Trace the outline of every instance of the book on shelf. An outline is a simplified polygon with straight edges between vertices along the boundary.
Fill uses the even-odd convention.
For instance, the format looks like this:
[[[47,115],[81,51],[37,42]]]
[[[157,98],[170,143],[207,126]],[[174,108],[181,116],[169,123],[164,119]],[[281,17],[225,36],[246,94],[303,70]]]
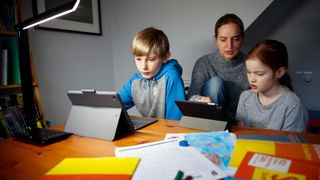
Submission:
[[[1,127],[0,130],[2,129],[2,130],[1,134],[6,134],[2,137],[12,136],[23,135],[27,135],[26,124],[24,117],[23,106],[22,97],[22,93],[17,93],[19,94],[14,94],[2,96],[0,98],[0,119],[2,128]],[[41,119],[39,119],[40,115],[36,120],[37,122],[38,128],[42,128]]]
[[[19,61],[18,42],[16,38],[5,38],[7,39],[1,41],[0,58],[0,85],[21,84],[20,72]]]
[[[42,128],[44,127],[43,122],[43,117],[42,117],[37,104],[35,104],[36,121],[37,125],[38,128]],[[24,108],[23,101],[23,94],[21,93],[16,94],[14,95],[16,102],[16,103],[18,106],[21,113],[24,114],[23,111],[23,106]]]
[[[1,107],[1,114],[3,118],[2,119],[3,128],[5,128],[5,133],[6,131],[7,136],[12,136],[14,137],[21,134],[27,134],[26,127],[23,117],[17,106],[9,106],[7,107]]]
[[[14,125],[17,127],[18,133],[19,134],[24,134],[26,135],[27,133],[26,128],[26,124],[23,116],[18,106],[9,106],[8,108],[7,106],[7,111],[9,112],[12,117]]]
[[[0,31],[8,31],[8,30],[10,27],[10,18],[8,14],[7,2],[5,1],[1,1],[0,4]]]
[[[49,180],[53,179],[57,180],[62,179],[75,179],[80,180],[85,179],[83,180],[90,179],[109,179],[126,180],[130,180],[134,173],[141,159],[136,157],[130,158],[108,157],[101,157],[97,158],[67,158],[63,160],[57,165],[50,170],[44,175],[39,180]]]
[[[21,84],[20,75],[19,59],[18,44],[18,39],[14,36],[5,36],[10,34],[10,33],[14,34],[15,30],[15,25],[18,21],[17,12],[17,1],[13,0],[2,0],[0,3],[0,34],[4,36],[0,40],[0,55],[1,53],[0,60],[0,85]]]
[[[2,19],[3,15],[2,14],[3,12],[1,2],[0,4],[0,14],[1,12],[0,17],[0,31],[6,31],[6,28],[7,30],[3,17]]]
[[[310,144],[296,143],[280,142],[272,141],[254,140],[238,139],[236,142],[229,166],[234,168],[238,167],[248,151],[265,154],[272,155],[285,158],[292,158],[304,160],[310,160],[320,162],[320,144]]]
[[[38,128],[41,128],[45,127],[45,123],[43,117],[42,117],[37,104],[35,104],[36,119],[36,123]]]
[[[0,111],[0,138],[3,138],[1,139],[8,137],[10,133],[6,124],[4,118],[2,111]]]
[[[8,84],[21,84],[20,73],[19,61],[18,42],[16,38],[9,38],[5,40],[4,41],[4,47],[8,49],[8,68],[7,72]]]
[[[9,128],[6,130],[9,132],[8,136],[12,136],[13,137],[17,135],[18,135],[18,130],[19,128],[15,122],[15,120],[14,120],[12,115],[6,112],[5,108],[2,108],[3,116],[4,120],[2,121],[5,123],[5,127]]]
[[[0,85],[8,85],[8,50],[6,49],[1,49],[0,52],[1,53],[0,56]]]
[[[15,0],[4,0],[0,1],[0,31],[15,31],[14,28],[15,23],[16,25],[17,19],[17,5]]]
[[[318,161],[303,160],[292,158],[284,158],[277,156],[270,155],[252,152],[247,152],[236,171],[234,178],[249,179],[318,179],[320,176],[320,162]]]

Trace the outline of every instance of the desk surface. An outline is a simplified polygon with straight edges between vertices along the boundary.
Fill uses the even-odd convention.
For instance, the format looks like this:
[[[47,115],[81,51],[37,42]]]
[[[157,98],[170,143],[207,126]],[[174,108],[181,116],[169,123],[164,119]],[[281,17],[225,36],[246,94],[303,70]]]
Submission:
[[[83,137],[73,135],[72,137],[63,141],[42,147],[32,145],[19,142],[11,138],[0,140],[0,179],[37,179],[65,158],[76,157],[99,157],[114,156],[114,147],[117,147],[134,145],[161,140],[165,137],[166,133],[182,133],[199,132],[199,130],[190,129],[178,126],[178,121],[159,120],[159,121],[128,136],[116,141],[108,141]],[[316,143],[320,144],[320,135],[312,134],[265,130],[259,130],[235,127],[231,131],[237,134],[259,134],[282,135],[287,135],[291,134],[302,135],[311,143]],[[60,126],[55,128],[62,130],[64,126]]]

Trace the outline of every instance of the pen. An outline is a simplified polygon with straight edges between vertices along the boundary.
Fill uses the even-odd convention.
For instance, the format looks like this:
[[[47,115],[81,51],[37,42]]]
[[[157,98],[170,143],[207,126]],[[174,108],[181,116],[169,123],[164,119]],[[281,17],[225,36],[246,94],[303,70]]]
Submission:
[[[183,171],[179,170],[178,171],[174,179],[175,180],[182,180],[183,174],[184,174]]]

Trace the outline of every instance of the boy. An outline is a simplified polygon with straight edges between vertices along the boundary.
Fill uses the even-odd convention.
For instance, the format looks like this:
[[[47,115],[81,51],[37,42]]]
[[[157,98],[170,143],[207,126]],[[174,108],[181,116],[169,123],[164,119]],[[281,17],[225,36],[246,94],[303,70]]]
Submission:
[[[185,94],[183,81],[181,77],[182,72],[182,68],[175,59],[169,59],[170,56],[169,43],[167,36],[162,31],[149,26],[148,28],[144,29],[136,34],[132,42],[131,50],[134,57],[136,66],[139,72],[134,74],[129,80],[119,91],[119,95],[126,109],[136,106],[137,110],[144,116],[174,120],[180,120],[182,115],[175,103],[175,100],[185,100]]]

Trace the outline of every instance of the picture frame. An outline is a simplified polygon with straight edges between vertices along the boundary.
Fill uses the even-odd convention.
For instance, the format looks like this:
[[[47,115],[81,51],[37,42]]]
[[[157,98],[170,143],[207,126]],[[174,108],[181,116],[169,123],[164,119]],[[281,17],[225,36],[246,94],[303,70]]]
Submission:
[[[100,4],[100,0],[82,0],[79,5],[76,11],[66,15],[50,21],[42,24],[35,27],[35,29],[47,30],[60,31],[66,32],[81,33],[95,35],[102,35],[101,20]],[[56,7],[67,2],[67,0],[32,0],[33,7],[33,11],[34,15],[37,15]]]

